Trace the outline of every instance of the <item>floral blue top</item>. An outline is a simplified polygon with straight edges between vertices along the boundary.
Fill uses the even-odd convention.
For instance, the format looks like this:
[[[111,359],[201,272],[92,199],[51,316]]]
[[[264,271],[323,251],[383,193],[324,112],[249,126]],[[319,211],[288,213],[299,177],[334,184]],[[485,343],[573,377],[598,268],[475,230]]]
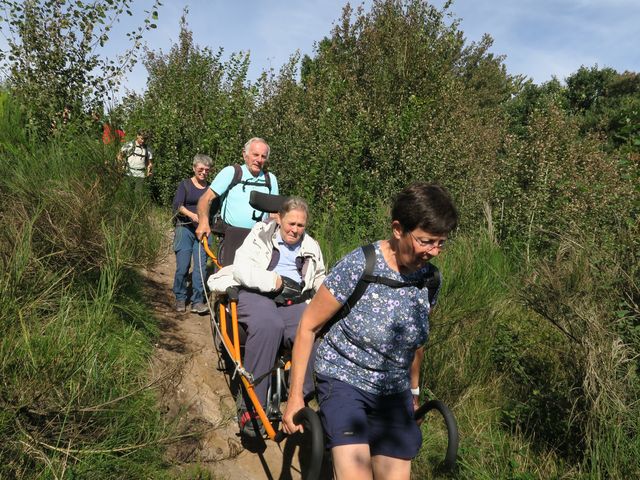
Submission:
[[[417,348],[424,344],[428,337],[428,318],[430,310],[435,304],[437,294],[429,301],[427,288],[420,289],[414,285],[395,289],[379,283],[370,283],[361,298],[347,315],[331,327],[318,348],[315,364],[316,372],[339,380],[371,393],[385,395],[401,392],[410,388],[410,368]],[[365,268],[365,258],[362,249],[358,248],[347,255],[335,266],[323,283],[340,303],[344,304],[353,292]],[[376,259],[373,274],[405,282],[418,280],[429,274],[434,267],[429,264],[422,269],[409,275],[403,275],[391,269],[385,261],[380,248],[380,242],[375,242]]]

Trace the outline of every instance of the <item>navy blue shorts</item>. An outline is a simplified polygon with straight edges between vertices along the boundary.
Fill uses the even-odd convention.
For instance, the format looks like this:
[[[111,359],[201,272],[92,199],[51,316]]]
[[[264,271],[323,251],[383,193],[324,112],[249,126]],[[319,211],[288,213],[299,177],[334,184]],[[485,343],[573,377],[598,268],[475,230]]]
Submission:
[[[410,391],[383,396],[369,393],[346,383],[320,374],[316,374],[316,388],[320,409],[320,416],[327,439],[327,449],[342,445],[361,444],[369,444],[371,456],[380,455],[409,460],[416,456],[422,444],[422,435],[420,429],[413,418],[413,399]]]

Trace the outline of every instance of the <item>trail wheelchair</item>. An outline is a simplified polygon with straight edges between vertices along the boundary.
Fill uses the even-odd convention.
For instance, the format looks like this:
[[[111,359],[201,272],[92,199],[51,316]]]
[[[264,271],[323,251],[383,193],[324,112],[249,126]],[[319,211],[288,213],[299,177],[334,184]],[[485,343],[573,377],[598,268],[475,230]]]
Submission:
[[[240,389],[239,394],[244,396],[248,406],[258,417],[249,421],[259,422],[254,431],[264,432],[263,438],[270,439],[280,444],[287,436],[280,428],[282,417],[282,402],[286,401],[288,394],[288,376],[291,365],[289,349],[283,345],[272,369],[257,378],[243,367],[242,355],[246,333],[238,320],[237,308],[239,287],[230,287],[223,295],[219,295],[212,301],[211,324],[215,346],[219,346],[220,368],[228,373],[233,381],[239,380]],[[307,463],[301,465],[303,479],[319,479],[324,455],[324,437],[319,417],[313,409],[305,407],[295,415],[294,421],[305,428],[301,444],[305,445],[309,454]],[[251,205],[257,210],[269,213],[276,213],[285,197],[251,192]],[[253,386],[270,376],[266,404],[263,408]],[[203,241],[205,250],[217,268],[221,268],[218,257],[210,248],[205,237]]]
[[[432,398],[421,405],[414,413],[414,417],[416,421],[421,421],[425,419],[430,412],[438,412],[442,418],[446,434],[446,449],[445,456],[439,466],[445,471],[451,471],[456,467],[459,438],[457,423],[453,414],[449,408],[442,401]]]

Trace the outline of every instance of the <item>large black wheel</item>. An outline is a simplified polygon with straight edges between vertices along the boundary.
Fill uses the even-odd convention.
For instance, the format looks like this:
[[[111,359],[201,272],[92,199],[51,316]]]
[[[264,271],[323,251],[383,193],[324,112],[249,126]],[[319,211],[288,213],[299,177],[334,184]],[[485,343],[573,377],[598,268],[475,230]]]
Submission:
[[[454,416],[450,409],[440,400],[429,400],[416,410],[413,417],[417,420],[423,419],[427,413],[433,410],[438,411],[441,415],[445,424],[447,432],[447,450],[442,464],[445,469],[452,470],[456,464],[459,439],[457,424]]]
[[[308,459],[302,467],[302,478],[305,480],[318,480],[321,474],[324,452],[324,434],[320,420],[316,412],[309,407],[305,407],[297,412],[293,418],[295,424],[298,425],[302,424],[304,428],[304,442],[308,448]],[[286,436],[283,431],[279,431],[274,439],[278,442],[282,441]]]

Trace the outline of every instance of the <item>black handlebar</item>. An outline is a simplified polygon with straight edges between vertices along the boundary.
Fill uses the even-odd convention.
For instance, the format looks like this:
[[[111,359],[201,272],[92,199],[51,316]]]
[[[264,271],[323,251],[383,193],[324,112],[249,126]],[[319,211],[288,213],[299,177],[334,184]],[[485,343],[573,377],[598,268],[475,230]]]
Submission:
[[[257,210],[268,213],[277,213],[281,209],[283,202],[289,198],[285,196],[268,194],[253,190],[250,194],[250,198],[249,202],[252,207]]]
[[[315,480],[319,478],[321,471],[324,452],[324,437],[321,422],[316,412],[312,409],[308,407],[304,407],[294,415],[293,420],[296,425],[303,424],[304,429],[306,434],[310,435],[311,449],[311,453],[309,465],[309,469],[304,476],[305,479]],[[274,440],[279,443],[288,435],[281,430],[276,433]]]
[[[448,439],[447,449],[443,463],[443,466],[448,470],[452,470],[456,464],[459,439],[457,423],[453,414],[449,408],[440,400],[430,400],[426,402],[414,412],[414,419],[419,420],[431,410],[437,410],[442,415],[447,429]]]

